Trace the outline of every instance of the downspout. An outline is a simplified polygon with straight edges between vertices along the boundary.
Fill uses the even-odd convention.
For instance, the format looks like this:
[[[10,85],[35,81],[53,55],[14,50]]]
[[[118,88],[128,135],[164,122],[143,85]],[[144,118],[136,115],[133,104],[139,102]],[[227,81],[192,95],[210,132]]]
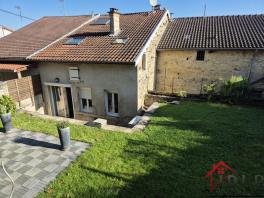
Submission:
[[[258,50],[255,50],[253,53],[250,65],[250,68],[248,76],[248,81],[251,82],[252,78],[251,80],[253,71],[254,67],[255,69],[256,63],[256,57]]]

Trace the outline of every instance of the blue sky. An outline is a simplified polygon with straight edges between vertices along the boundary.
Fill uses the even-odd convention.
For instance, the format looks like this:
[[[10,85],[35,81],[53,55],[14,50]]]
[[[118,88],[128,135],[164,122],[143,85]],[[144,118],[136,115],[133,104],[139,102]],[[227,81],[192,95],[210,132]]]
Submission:
[[[197,16],[203,15],[204,4],[207,3],[207,16],[216,15],[226,15],[249,14],[257,14],[264,13],[264,0],[157,0],[161,5],[174,13],[174,17]],[[119,8],[120,12],[133,12],[151,10],[151,7],[148,0],[65,0],[65,11],[67,15],[78,15],[89,14],[93,11],[96,13],[106,13],[110,7],[114,7]],[[22,15],[37,19],[41,18],[42,16],[59,15],[64,15],[62,3],[58,0],[0,0],[0,8],[3,9],[18,13],[15,6],[19,5],[22,9]],[[0,24],[5,25],[14,29],[17,29],[31,22],[24,19],[21,22],[20,18],[0,12]]]

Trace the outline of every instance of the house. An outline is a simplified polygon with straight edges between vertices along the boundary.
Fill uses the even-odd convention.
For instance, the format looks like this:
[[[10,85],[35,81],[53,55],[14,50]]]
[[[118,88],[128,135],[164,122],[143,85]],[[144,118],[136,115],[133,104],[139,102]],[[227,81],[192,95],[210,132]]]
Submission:
[[[5,26],[1,25],[0,26],[0,38],[1,38],[10,34],[15,31],[13,31],[13,30]]]
[[[0,78],[19,78],[40,74],[45,113],[49,115],[73,118],[83,120],[91,121],[97,118],[104,118],[110,120],[128,120],[144,111],[144,100],[149,91],[169,94],[185,91],[191,94],[201,94],[203,86],[214,80],[227,79],[234,75],[240,75],[249,79],[253,83],[262,81],[264,74],[264,15],[219,16],[213,17],[192,17],[171,19],[169,11],[160,9],[160,6],[155,6],[152,11],[121,14],[116,8],[111,8],[108,14],[103,15],[83,16],[45,17],[5,37],[0,40]]]
[[[12,97],[19,107],[35,110],[42,112],[42,106],[43,102],[39,72],[37,66],[34,62],[27,60],[28,56],[50,44],[78,27],[82,24],[91,20],[92,16],[74,16],[60,17],[54,16],[56,17],[44,17],[0,39],[0,94],[4,94]]]
[[[131,118],[142,111],[144,104],[144,99],[148,89],[153,89],[154,85],[154,77],[156,57],[156,48],[169,22],[169,12],[156,7],[153,11],[147,12],[120,14],[117,9],[112,8],[107,15],[96,15],[90,23],[86,23],[69,34],[41,50],[28,57],[28,60],[36,63],[40,72],[43,89],[46,113],[50,115],[66,117],[90,121],[96,118],[103,118],[114,120],[117,118],[127,120]]]
[[[51,43],[55,41],[74,29],[78,27],[85,22],[89,21],[93,17],[89,16],[58,17],[44,17],[0,39],[0,81],[23,77],[33,74],[38,73],[36,68],[32,61],[28,60],[27,61],[27,57]]]
[[[157,54],[158,58],[156,74],[156,84],[155,91],[162,93],[176,93],[184,91],[190,94],[201,94],[203,85],[210,83],[212,81],[220,79],[228,79],[233,75],[249,78],[252,83],[264,77],[264,15],[243,15],[239,16],[225,16],[176,18],[172,21],[166,30],[158,47]]]

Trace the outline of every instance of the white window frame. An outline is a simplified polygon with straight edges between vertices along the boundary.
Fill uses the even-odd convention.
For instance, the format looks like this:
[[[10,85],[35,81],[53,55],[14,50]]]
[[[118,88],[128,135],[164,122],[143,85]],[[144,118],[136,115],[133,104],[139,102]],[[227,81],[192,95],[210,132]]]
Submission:
[[[69,73],[70,81],[79,81],[80,79],[80,75],[79,68],[77,67],[69,67]]]
[[[106,114],[110,116],[117,117],[119,116],[119,108],[120,110],[119,101],[119,96],[118,92],[106,91],[105,92],[105,106]],[[108,106],[109,108],[108,104],[109,106],[108,101],[108,94],[111,94],[112,96],[112,110],[111,112],[107,111],[109,110]],[[118,98],[117,105],[118,103],[118,113],[115,112],[115,100],[114,95],[117,94]]]
[[[79,101],[79,106],[80,112],[88,113],[92,113],[93,111],[93,104],[90,108],[89,104],[89,100],[93,101],[92,100],[92,97],[91,88],[84,87],[80,87],[79,90],[79,97],[78,95]],[[88,107],[84,109],[83,106],[83,99],[86,100],[87,106]],[[86,92],[86,94],[82,94],[85,92]],[[82,96],[85,95],[87,96]]]

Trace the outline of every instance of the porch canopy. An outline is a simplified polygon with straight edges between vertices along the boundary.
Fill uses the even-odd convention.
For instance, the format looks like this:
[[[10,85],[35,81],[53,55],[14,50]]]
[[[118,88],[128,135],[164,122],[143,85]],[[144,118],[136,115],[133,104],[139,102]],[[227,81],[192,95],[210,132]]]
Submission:
[[[4,63],[0,63],[0,73],[1,71],[12,72],[19,72],[27,70],[29,65],[27,64],[16,64]]]

